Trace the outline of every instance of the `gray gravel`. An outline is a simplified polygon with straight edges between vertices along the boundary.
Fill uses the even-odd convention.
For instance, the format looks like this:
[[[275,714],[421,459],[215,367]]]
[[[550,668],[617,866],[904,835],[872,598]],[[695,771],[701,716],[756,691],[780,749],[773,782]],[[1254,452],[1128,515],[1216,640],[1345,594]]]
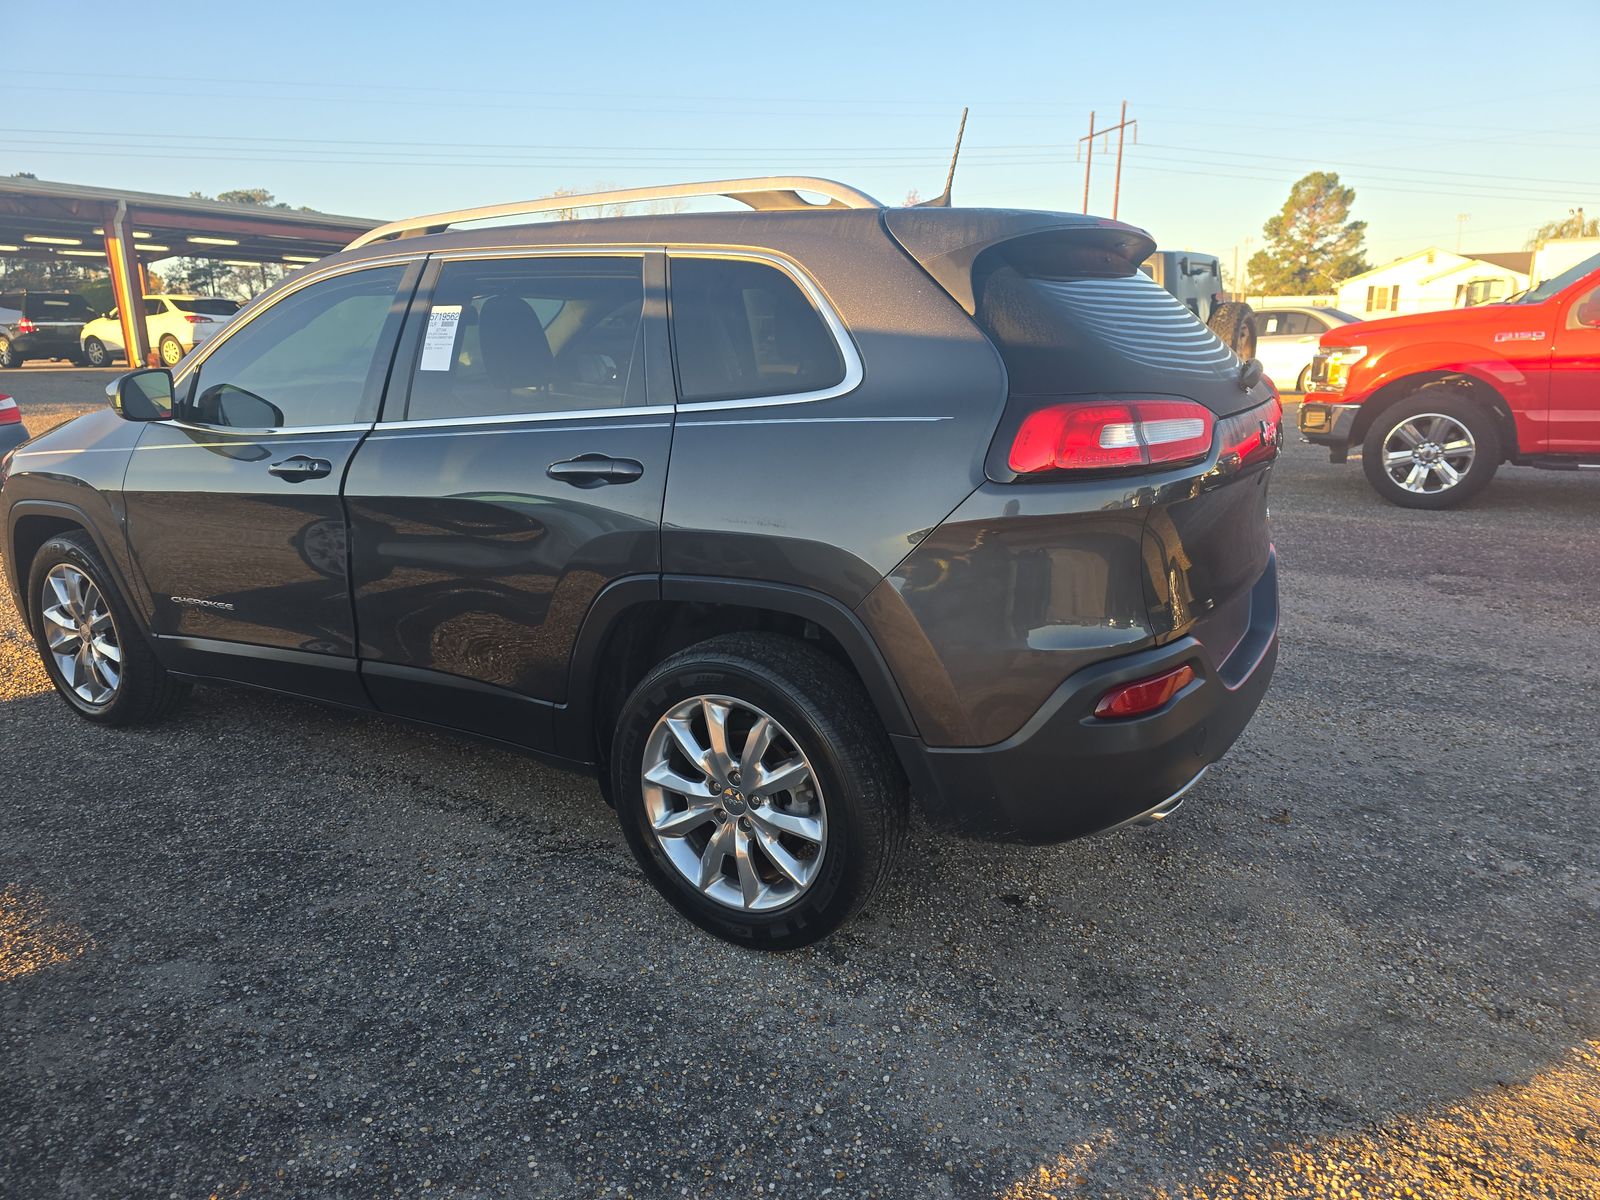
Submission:
[[[470,743],[258,693],[205,688],[170,726],[118,734],[77,721],[18,657],[14,611],[0,608],[0,831],[0,1196],[628,1196],[1142,1197],[1382,1195],[1592,1196],[1600,1191],[1600,1034],[1597,969],[1600,634],[1600,478],[1510,469],[1468,510],[1408,513],[1379,502],[1358,472],[1294,444],[1274,482],[1273,526],[1283,565],[1284,645],[1277,678],[1254,725],[1168,824],[1042,850],[969,843],[917,829],[902,876],[859,920],[821,947],[785,956],[750,956],[694,931],[644,886],[593,783]],[[1,380],[36,424],[78,396],[97,403],[102,373],[26,370]]]

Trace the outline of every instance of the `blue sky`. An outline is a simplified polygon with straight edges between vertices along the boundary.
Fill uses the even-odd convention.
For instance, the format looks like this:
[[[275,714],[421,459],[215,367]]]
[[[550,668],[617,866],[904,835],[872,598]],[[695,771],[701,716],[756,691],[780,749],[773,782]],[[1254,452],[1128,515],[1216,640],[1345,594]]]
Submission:
[[[262,185],[292,204],[382,218],[593,187],[789,172],[839,177],[889,201],[939,192],[961,105],[972,106],[956,201],[1078,210],[1084,169],[1074,157],[1091,109],[1111,120],[1125,98],[1139,131],[1126,153],[1120,216],[1150,229],[1164,246],[1244,255],[1262,244],[1261,225],[1304,171],[1331,168],[1355,188],[1375,263],[1429,243],[1454,247],[1461,213],[1464,249],[1520,249],[1531,228],[1580,204],[1600,214],[1600,4],[1582,2],[1296,5],[993,3],[517,3],[199,3],[130,5],[131,69],[119,71],[108,41],[117,5],[35,5],[9,26],[7,65],[0,82],[0,173],[26,169],[44,178],[175,193]],[[1111,161],[1098,150],[1091,208],[1110,214]]]

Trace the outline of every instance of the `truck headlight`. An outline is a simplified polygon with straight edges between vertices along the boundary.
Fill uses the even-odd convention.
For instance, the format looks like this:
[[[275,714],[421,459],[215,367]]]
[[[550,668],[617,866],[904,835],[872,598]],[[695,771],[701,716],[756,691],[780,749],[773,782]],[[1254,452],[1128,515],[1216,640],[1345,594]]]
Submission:
[[[1367,348],[1363,346],[1332,347],[1324,351],[1326,366],[1323,379],[1323,386],[1328,390],[1343,390],[1346,385],[1349,369],[1367,355]]]

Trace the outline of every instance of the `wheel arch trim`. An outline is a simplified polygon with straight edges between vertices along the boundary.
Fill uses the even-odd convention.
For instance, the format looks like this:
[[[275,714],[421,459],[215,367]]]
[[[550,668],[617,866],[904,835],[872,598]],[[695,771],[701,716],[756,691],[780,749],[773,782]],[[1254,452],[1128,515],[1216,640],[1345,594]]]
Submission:
[[[22,499],[10,505],[5,536],[6,580],[26,620],[26,578],[32,567],[32,554],[25,564],[17,553],[19,527],[30,518],[45,517],[69,523],[89,536],[127,607],[139,624],[141,634],[149,635],[150,630],[135,598],[140,594],[131,588],[120,558],[86,511],[76,506],[60,500]]]
[[[862,621],[843,603],[820,592],[790,585],[731,578],[672,574],[622,577],[609,583],[594,599],[578,633],[569,665],[567,700],[558,713],[561,738],[590,736],[597,692],[596,671],[610,634],[629,610],[654,601],[697,602],[780,612],[813,622],[835,639],[849,658],[888,732],[916,736],[916,725],[884,657]]]

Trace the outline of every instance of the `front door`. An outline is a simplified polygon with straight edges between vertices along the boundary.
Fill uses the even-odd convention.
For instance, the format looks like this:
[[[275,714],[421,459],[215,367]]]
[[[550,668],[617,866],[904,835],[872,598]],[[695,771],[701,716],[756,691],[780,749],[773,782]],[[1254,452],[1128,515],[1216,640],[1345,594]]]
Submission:
[[[384,379],[420,263],[400,263],[344,272],[287,291],[230,334],[177,381],[174,420],[147,425],[124,479],[128,537],[153,599],[153,627],[164,659],[177,669],[285,688],[349,703],[365,703],[356,673],[341,483],[354,451],[375,420]]]
[[[664,342],[663,256],[633,251],[464,256],[433,262],[411,310],[380,422],[353,460],[346,487],[362,677],[375,704],[383,710],[577,757],[582,748],[552,745],[554,708],[565,700],[569,657],[579,628],[599,590],[621,576],[653,577],[659,570],[660,519],[672,429],[670,361]]]
[[[1549,450],[1558,454],[1600,456],[1600,285],[1582,290],[1558,316],[1551,353]]]

